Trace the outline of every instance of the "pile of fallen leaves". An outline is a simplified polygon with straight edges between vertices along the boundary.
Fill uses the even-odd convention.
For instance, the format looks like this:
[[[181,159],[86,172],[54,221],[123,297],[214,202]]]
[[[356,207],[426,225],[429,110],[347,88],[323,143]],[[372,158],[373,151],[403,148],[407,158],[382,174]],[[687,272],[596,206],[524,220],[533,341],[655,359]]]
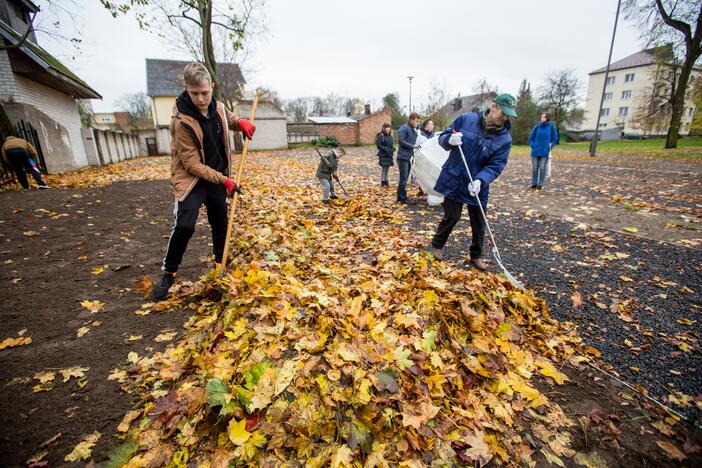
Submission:
[[[119,181],[156,180],[167,179],[170,175],[170,157],[146,157],[133,159],[100,167],[89,167],[73,172],[45,175],[43,177],[49,186],[55,188],[85,188],[97,186],[104,186]]]
[[[284,185],[294,170],[314,172],[307,163],[286,161],[286,167],[259,167],[256,180],[249,183],[238,218],[229,273],[222,281],[210,274],[187,296],[173,301],[194,311],[181,341],[150,357],[129,356],[133,364],[124,375],[124,388],[140,396],[139,406],[127,414],[118,429],[126,442],[112,453],[112,462],[129,466],[190,465],[220,467],[232,464],[330,466],[438,466],[495,462],[533,466],[537,457],[561,464],[560,456],[573,457],[567,428],[573,423],[536,388],[535,380],[561,384],[568,378],[558,368],[568,361],[577,366],[579,341],[572,326],[550,319],[544,301],[496,276],[468,271],[434,260],[420,249],[426,241],[403,225],[404,214],[377,188],[328,207],[320,204],[317,187]]]

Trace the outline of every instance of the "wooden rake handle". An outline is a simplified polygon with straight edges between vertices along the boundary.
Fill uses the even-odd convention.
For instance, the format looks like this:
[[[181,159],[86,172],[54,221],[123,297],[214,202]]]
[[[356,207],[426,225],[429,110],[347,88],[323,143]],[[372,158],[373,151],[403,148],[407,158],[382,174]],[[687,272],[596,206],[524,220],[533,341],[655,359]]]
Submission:
[[[228,217],[228,223],[222,260],[218,267],[217,275],[223,275],[226,269],[230,245],[230,241],[233,225],[234,217],[238,204],[239,194],[238,192],[234,192],[233,198]],[[235,182],[240,187],[245,160],[248,152],[248,148],[250,140],[245,137],[243,144],[243,149],[239,164],[238,170]],[[254,123],[258,100],[258,93],[254,98],[249,119],[252,124]]]

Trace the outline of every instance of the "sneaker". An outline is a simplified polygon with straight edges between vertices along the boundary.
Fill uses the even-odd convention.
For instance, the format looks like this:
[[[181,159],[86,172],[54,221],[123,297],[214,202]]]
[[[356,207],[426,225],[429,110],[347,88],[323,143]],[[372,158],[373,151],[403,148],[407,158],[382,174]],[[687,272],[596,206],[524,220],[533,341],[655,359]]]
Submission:
[[[443,259],[443,254],[442,249],[434,248],[435,247],[430,247],[430,249],[429,249],[435,260],[442,261]]]
[[[159,284],[153,288],[152,293],[152,300],[155,302],[161,301],[167,297],[169,293],[169,290],[175,281],[175,274],[165,273],[162,278]]]
[[[542,190],[543,188],[543,186],[537,186],[536,189],[538,190]]]
[[[327,204],[331,203],[329,202],[331,201],[327,199],[323,199],[322,202],[322,203]]]
[[[330,197],[332,199],[338,199],[339,197],[334,193],[335,194],[331,194]]]
[[[530,187],[532,190],[537,188],[537,185],[531,185],[531,187]]]
[[[50,188],[49,186],[45,185],[39,185],[38,188],[42,190],[45,190]]]
[[[481,259],[471,259],[470,261],[472,265],[480,271],[486,271],[487,269],[487,264]]]

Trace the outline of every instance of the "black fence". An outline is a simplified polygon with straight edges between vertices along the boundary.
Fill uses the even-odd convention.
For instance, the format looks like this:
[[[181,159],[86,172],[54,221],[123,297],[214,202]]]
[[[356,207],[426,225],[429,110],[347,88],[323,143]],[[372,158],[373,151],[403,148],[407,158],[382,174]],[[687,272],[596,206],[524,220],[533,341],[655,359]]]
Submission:
[[[33,145],[37,152],[38,158],[37,165],[41,173],[47,174],[46,164],[41,146],[36,129],[28,122],[20,120],[16,125],[18,136],[26,140]]]

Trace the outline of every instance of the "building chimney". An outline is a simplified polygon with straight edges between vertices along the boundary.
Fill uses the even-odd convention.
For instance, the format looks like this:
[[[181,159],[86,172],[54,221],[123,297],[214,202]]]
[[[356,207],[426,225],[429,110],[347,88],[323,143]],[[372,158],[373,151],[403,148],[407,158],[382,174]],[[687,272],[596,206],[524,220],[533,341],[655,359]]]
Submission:
[[[366,115],[370,115],[371,113],[371,105],[369,104],[365,104],[365,113]]]

